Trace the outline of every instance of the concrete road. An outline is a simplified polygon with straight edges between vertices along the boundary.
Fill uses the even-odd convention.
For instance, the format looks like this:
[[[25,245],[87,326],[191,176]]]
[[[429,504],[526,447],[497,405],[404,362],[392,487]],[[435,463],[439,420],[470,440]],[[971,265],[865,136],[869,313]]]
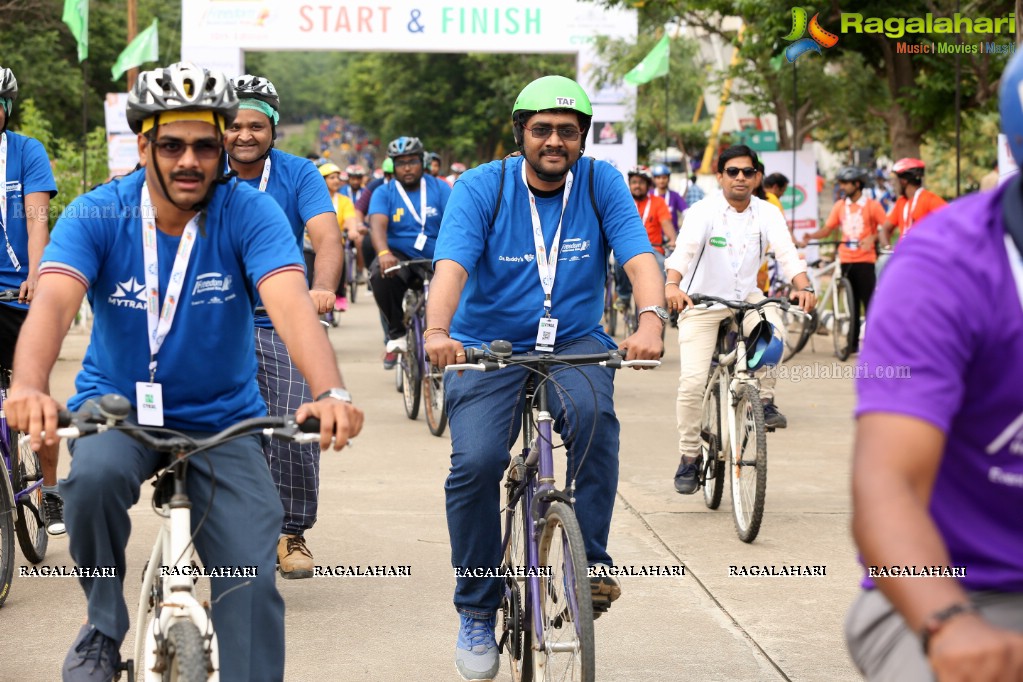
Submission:
[[[708,511],[700,494],[684,498],[673,491],[672,478],[677,462],[674,405],[678,352],[671,329],[663,368],[651,372],[623,371],[617,383],[617,410],[622,423],[621,479],[609,549],[618,565],[685,565],[684,577],[623,577],[623,597],[596,623],[598,680],[858,680],[841,636],[844,615],[856,592],[859,573],[849,532],[853,387],[850,378],[832,378],[850,367],[833,361],[827,336],[814,339],[819,352],[803,351],[791,378],[778,381],[777,402],[789,419],[789,429],[768,436],[769,476],[766,512],[760,536],[750,546],[736,539],[727,489],[720,510]],[[306,537],[318,565],[410,565],[411,577],[329,578],[278,582],[287,604],[287,680],[457,680],[452,654],[457,631],[443,493],[449,453],[448,439],[430,436],[423,418],[407,420],[391,374],[381,369],[381,334],[375,308],[363,288],[362,297],[329,333],[351,391],[367,415],[366,428],[351,450],[323,455],[319,522]],[[61,662],[85,615],[85,600],[75,579],[16,577],[10,595],[0,614],[3,644],[0,656],[0,682],[47,682],[58,679]],[[130,572],[124,585],[133,617],[142,570],[157,528],[146,485],[141,503],[131,511],[134,531],[129,549]],[[69,396],[87,341],[85,333],[74,330],[66,341],[52,383],[59,398]],[[732,576],[743,567],[824,566],[824,575],[805,577]],[[65,539],[52,539],[45,564],[72,566]],[[121,653],[129,655],[133,634],[129,634]],[[499,679],[508,680],[506,663]]]

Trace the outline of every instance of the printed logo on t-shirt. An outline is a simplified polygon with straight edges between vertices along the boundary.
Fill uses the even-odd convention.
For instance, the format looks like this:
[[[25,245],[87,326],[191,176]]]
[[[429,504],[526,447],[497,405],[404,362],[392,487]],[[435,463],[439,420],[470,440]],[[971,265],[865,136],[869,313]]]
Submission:
[[[235,298],[236,294],[231,293],[232,283],[232,275],[222,275],[219,271],[198,275],[192,291],[192,298],[191,305],[221,304],[228,300]]]
[[[500,255],[497,260],[500,262],[524,263],[528,262],[531,263],[535,259],[535,255],[531,253],[528,253],[521,256],[510,256]]]
[[[6,192],[9,198],[10,198],[14,195],[20,194],[23,188],[22,183],[16,180],[14,181],[6,181]]]
[[[1005,451],[1012,455],[1023,457],[1023,414],[1021,414],[987,446],[986,451],[988,455],[995,456]],[[989,482],[1012,487],[1023,488],[1023,475],[1018,464],[1004,464],[1000,466],[990,466],[987,478]]]
[[[138,310],[145,310],[147,305],[146,298],[145,285],[137,281],[134,277],[130,277],[127,281],[119,282],[115,285],[115,290],[108,298],[108,304],[119,307],[125,307]]]
[[[578,238],[571,238],[564,241],[560,250],[559,261],[567,260],[570,261],[576,261],[589,258],[590,254],[588,253],[591,241]]]

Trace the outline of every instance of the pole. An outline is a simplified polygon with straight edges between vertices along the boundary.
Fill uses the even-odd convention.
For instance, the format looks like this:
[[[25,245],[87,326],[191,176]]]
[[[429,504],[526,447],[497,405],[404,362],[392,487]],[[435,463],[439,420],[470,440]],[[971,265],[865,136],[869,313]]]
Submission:
[[[791,204],[791,219],[790,232],[794,231],[795,224],[796,190],[797,147],[798,129],[798,93],[797,64],[793,61],[793,106],[792,157],[792,177],[790,183],[793,193]]]
[[[670,135],[669,130],[669,114],[670,116],[669,102],[670,66],[669,71],[665,78],[665,135],[664,158],[664,164],[668,166],[668,147]]]
[[[127,0],[127,45],[137,37],[137,11],[136,0]],[[138,67],[133,67],[127,71],[127,85],[129,92],[136,80],[138,75]]]
[[[82,194],[88,191],[87,159],[88,143],[88,118],[87,103],[88,81],[88,59],[81,61],[82,77]]]

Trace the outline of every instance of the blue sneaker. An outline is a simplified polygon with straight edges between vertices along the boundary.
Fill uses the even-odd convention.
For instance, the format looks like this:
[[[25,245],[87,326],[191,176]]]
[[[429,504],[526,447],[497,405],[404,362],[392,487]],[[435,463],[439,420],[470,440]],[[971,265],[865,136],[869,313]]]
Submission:
[[[456,648],[455,662],[457,670],[463,679],[472,681],[491,680],[498,674],[500,662],[495,634],[495,616],[485,619],[479,619],[460,614],[460,628]]]
[[[107,636],[90,624],[86,624],[81,628],[77,638],[66,656],[62,670],[62,682],[108,682],[114,678],[120,667],[119,645],[115,640]]]

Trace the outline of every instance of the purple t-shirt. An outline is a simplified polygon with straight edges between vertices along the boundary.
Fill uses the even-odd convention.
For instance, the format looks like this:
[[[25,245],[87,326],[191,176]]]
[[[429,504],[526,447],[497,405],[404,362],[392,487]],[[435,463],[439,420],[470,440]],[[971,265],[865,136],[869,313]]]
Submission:
[[[1003,189],[968,196],[925,218],[903,242],[883,273],[872,302],[858,377],[898,375],[899,367],[908,368],[911,378],[859,378],[857,416],[873,412],[895,413],[922,419],[942,429],[947,441],[931,496],[930,512],[951,555],[951,565],[967,568],[961,584],[969,590],[1023,591],[1023,389],[1023,304],[1009,258],[1020,258],[1014,247],[1007,250],[1001,208]],[[863,587],[873,587],[868,578]]]
[[[679,221],[682,214],[687,208],[687,204],[684,199],[679,193],[669,189],[667,196],[662,196],[652,188],[648,194],[660,196],[664,199],[670,210],[673,224],[676,234],[678,233],[679,225]]]

